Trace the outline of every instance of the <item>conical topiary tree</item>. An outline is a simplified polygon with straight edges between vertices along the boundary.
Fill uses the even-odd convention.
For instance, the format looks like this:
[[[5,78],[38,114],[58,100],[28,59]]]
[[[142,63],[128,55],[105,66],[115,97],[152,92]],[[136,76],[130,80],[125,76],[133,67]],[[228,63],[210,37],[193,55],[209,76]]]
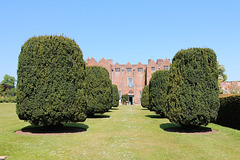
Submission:
[[[118,107],[119,105],[119,94],[117,85],[113,84],[112,86],[113,90],[113,101],[112,106],[114,107]]]
[[[40,36],[31,38],[25,42],[21,49],[21,52],[19,56],[17,76],[18,74],[17,83],[17,100],[16,111],[19,118],[30,122],[31,124],[41,126],[52,126],[61,125],[65,123],[83,121],[87,118],[85,114],[86,102],[84,91],[85,69],[85,64],[81,50],[74,40],[61,36]]]
[[[164,117],[165,99],[167,95],[167,88],[168,84],[169,72],[168,70],[160,70],[153,73],[149,83],[149,110],[154,111],[158,114],[159,114],[163,117]]]
[[[88,66],[90,67],[86,67],[86,86],[87,106],[87,112],[86,112],[89,117],[93,116],[96,113],[103,113],[108,111],[112,106],[113,95],[112,94],[112,85],[111,81],[109,77],[109,74],[106,68],[98,66]]]
[[[142,107],[147,108],[149,108],[149,85],[147,85],[143,88],[141,102]]]
[[[218,72],[216,56],[215,52],[213,50],[206,48],[193,48],[189,49],[180,51],[174,56],[170,71],[169,81],[168,86],[168,95],[166,99],[166,108],[165,113],[171,122],[177,123],[186,128],[196,128],[202,125],[206,125],[212,120],[216,119],[219,107]]]

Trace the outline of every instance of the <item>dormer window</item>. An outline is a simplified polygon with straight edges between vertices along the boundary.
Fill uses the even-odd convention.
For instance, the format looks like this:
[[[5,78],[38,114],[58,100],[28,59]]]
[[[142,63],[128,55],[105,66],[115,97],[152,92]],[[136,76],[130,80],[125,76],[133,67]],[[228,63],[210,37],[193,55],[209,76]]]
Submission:
[[[138,68],[138,72],[143,72],[143,68]]]
[[[120,68],[115,68],[115,72],[120,72]]]
[[[132,71],[131,68],[126,68],[127,73],[128,72],[131,72]]]
[[[169,66],[164,66],[164,70],[169,70]]]

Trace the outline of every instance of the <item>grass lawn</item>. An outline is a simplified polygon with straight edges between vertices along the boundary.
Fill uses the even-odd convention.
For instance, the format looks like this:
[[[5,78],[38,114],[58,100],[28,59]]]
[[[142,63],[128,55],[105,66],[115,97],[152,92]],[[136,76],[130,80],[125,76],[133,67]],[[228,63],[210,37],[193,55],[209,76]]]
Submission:
[[[205,159],[214,160],[225,159],[236,160],[240,158],[240,131],[214,124],[210,124],[207,126],[219,131],[218,133],[201,135],[187,134],[167,132],[162,129],[170,125],[168,120],[159,118],[155,113],[142,108],[141,106],[121,106],[104,114],[108,116],[87,119],[85,122],[79,124],[86,127],[87,131],[82,133],[62,135],[18,135],[13,132],[30,125],[28,122],[20,121],[15,112],[15,104],[0,104],[0,156],[11,156],[7,159],[34,160],[40,159],[47,160],[60,159],[64,160],[73,159],[115,159],[128,160],[134,159],[143,160],[150,159],[148,160],[173,159]]]

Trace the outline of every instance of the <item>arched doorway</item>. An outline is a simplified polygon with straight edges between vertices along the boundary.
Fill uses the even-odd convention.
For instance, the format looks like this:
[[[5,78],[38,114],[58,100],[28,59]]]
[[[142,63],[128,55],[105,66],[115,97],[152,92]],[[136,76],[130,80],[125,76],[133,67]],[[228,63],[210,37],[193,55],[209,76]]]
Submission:
[[[129,102],[132,106],[134,103],[134,95],[132,91],[129,91],[128,95],[129,97]]]

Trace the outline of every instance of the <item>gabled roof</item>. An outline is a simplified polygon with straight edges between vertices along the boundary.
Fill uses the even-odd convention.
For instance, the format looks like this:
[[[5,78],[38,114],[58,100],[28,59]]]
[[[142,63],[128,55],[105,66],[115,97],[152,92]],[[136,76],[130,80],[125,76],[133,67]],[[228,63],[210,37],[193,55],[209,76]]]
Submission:
[[[151,62],[147,65],[151,66],[155,66],[156,64],[157,63],[153,60],[151,60]]]
[[[167,59],[167,58],[163,61],[162,65],[170,65],[170,59]]]
[[[119,66],[121,65],[117,62],[118,63],[115,63],[114,67],[117,68],[121,67]]]
[[[126,68],[131,68],[132,66],[130,62],[129,61],[126,65]]]

